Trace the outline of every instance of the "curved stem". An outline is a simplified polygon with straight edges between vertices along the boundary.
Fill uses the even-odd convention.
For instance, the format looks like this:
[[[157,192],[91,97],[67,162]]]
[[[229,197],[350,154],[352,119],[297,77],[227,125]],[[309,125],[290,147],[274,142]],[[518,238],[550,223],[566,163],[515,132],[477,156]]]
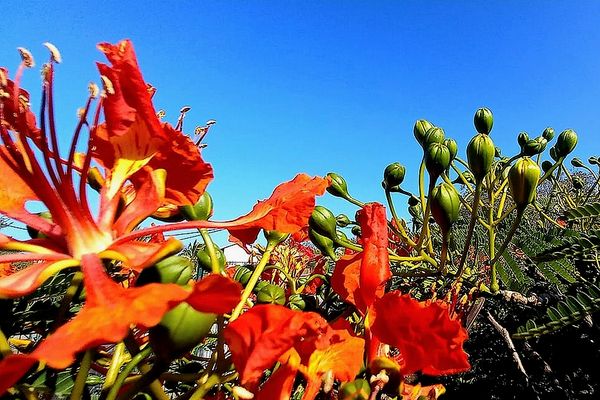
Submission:
[[[124,361],[125,345],[121,342],[115,347],[114,351],[109,368],[106,374],[105,380],[103,386],[103,390],[106,390],[113,385],[118,375],[120,367],[121,367]]]
[[[92,349],[85,352],[78,371],[70,397],[71,400],[79,400],[83,398],[83,392],[84,392],[88,374],[91,366],[92,358]]]
[[[449,232],[445,232],[443,236],[442,244],[441,253],[440,257],[439,270],[442,274],[446,274],[446,262],[447,258],[448,250]]]
[[[401,237],[412,247],[416,246],[416,243],[410,238],[405,230],[403,225],[397,215],[393,201],[391,196],[391,192],[389,190],[385,190],[386,199],[396,227]]]
[[[431,210],[431,204],[430,197],[431,199],[431,194],[435,186],[435,179],[430,177],[428,192],[428,199],[426,204],[425,211],[423,217],[423,227],[421,233],[417,242],[415,248],[418,252],[420,250],[425,238],[429,233],[429,218]],[[429,248],[430,252],[432,252],[432,248]],[[429,243],[431,246],[431,242],[429,239]]]
[[[460,279],[463,272],[466,260],[473,234],[477,217],[482,188],[482,181],[478,181],[476,184],[474,196],[473,201],[471,218],[467,233],[467,235],[458,268],[457,274]]]
[[[521,220],[524,213],[525,207],[517,208],[517,214],[509,231],[502,245],[495,256],[490,262],[491,270],[491,279],[490,288],[494,294],[499,290],[499,286],[497,281],[496,270],[495,264],[502,255],[508,246],[517,230]]]
[[[136,393],[148,386],[152,385],[168,367],[168,363],[164,363],[157,359],[150,369],[143,373],[143,375],[130,387],[117,397],[117,400],[127,400],[133,398]],[[169,398],[163,390],[162,391],[162,385],[158,384],[161,388],[161,391],[155,390],[152,391],[153,396],[159,400],[169,400]]]
[[[219,264],[217,256],[214,248],[214,244],[209,234],[207,229],[202,228],[198,230],[202,237],[206,247],[206,249],[211,261],[211,267],[212,273],[217,274],[221,273]]]
[[[282,268],[278,266],[274,265],[271,265],[264,268],[264,271],[271,270],[271,269],[276,270],[282,274],[288,282],[290,286],[291,295],[292,294],[297,294],[296,282],[294,278]]]
[[[118,375],[115,381],[111,386],[107,396],[105,400],[113,400],[117,397],[119,390],[125,382],[126,378],[130,375],[134,368],[138,366],[143,360],[151,354],[151,347],[146,347],[132,358],[131,360]]]

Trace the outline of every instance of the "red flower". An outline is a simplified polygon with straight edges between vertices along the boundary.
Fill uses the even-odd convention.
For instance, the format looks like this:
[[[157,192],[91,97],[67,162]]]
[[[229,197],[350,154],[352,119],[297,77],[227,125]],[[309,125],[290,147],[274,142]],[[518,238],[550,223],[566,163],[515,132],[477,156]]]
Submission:
[[[232,353],[233,362],[240,374],[241,383],[248,386],[251,391],[259,390],[258,399],[288,399],[297,373],[302,373],[307,382],[303,399],[314,399],[321,386],[323,375],[330,370],[336,380],[345,381],[353,380],[363,364],[364,340],[350,335],[346,330],[333,330],[322,317],[314,313],[293,311],[284,307],[273,305],[260,305],[254,307],[230,324],[224,331],[224,337]],[[265,370],[273,367],[278,360],[282,365],[260,389],[258,384]]]

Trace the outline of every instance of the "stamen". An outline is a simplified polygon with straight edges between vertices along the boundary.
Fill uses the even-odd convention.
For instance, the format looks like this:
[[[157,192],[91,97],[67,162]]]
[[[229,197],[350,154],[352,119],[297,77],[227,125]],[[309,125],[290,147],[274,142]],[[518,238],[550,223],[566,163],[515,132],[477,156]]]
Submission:
[[[3,69],[0,68],[0,88],[5,88],[8,84],[8,79]]]
[[[56,46],[48,42],[47,42],[43,44],[50,52],[51,56],[51,62],[60,63],[62,62],[62,58],[60,53]]]
[[[110,95],[115,94],[114,86],[113,85],[109,78],[103,75],[101,75],[101,79],[103,84],[104,90],[106,93],[106,94]]]
[[[99,93],[99,89],[98,85],[92,82],[88,85],[89,94],[90,92],[90,97],[95,98],[97,98]]]
[[[191,107],[189,106],[185,106],[181,108],[180,112],[175,129],[175,130],[180,131],[184,130],[183,129],[183,123],[185,116],[185,114],[191,110]]]

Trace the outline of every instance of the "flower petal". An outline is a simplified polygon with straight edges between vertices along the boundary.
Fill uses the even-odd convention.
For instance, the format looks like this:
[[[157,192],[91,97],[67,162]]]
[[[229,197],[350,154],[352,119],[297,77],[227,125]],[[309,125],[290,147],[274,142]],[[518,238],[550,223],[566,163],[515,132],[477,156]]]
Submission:
[[[463,349],[463,344],[467,337],[467,332],[458,321],[450,319],[446,307],[437,303],[418,302],[407,295],[402,295],[399,291],[388,293],[375,302],[372,315],[373,321],[371,328],[372,332],[383,342],[396,347],[400,350],[403,361],[402,374],[410,374],[420,371],[429,375],[439,375],[450,374],[464,371],[470,368],[467,356]]]
[[[79,263],[62,254],[47,258],[53,258],[57,261],[46,261],[34,263],[22,269],[7,276],[0,276],[0,299],[5,298],[14,298],[23,296],[32,293],[40,286],[51,276],[55,274],[62,269],[74,266]],[[40,260],[40,255],[32,254],[33,255],[26,254],[30,260]],[[21,257],[22,261],[26,261],[25,257]]]
[[[211,274],[196,283],[191,295],[187,298],[186,302],[199,311],[208,313],[219,314],[223,314],[229,312],[237,305],[241,298],[241,294],[242,288],[240,284],[229,278],[216,274]]]
[[[30,355],[19,354],[15,355],[10,355],[0,361],[0,396],[2,395],[25,375],[26,372],[38,362],[37,358]]]

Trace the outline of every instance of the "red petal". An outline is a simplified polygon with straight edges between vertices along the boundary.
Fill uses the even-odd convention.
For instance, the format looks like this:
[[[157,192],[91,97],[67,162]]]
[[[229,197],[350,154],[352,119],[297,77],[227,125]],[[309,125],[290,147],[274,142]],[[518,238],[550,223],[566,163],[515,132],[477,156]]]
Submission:
[[[272,374],[260,390],[256,398],[258,400],[289,400],[291,395],[295,378],[297,373],[297,369],[295,366],[288,363],[284,363]]]
[[[360,309],[364,311],[366,307],[360,298],[360,294],[356,292],[359,288],[360,269],[362,257],[362,253],[349,253],[343,255],[337,262],[331,278],[331,288],[345,301],[355,305]]]
[[[17,354],[19,355],[10,355],[2,360],[0,362],[0,395],[2,395],[11,387],[21,379],[30,368],[38,362],[37,358],[29,355]]]
[[[316,313],[297,312],[281,306],[271,305],[259,305],[252,308],[239,318],[228,325],[224,331],[224,337],[231,351],[234,364],[239,372],[242,384],[256,384],[265,370],[272,367],[280,357],[302,339],[306,341],[322,334],[327,328],[327,322]]]
[[[181,241],[171,237],[163,242],[153,242],[131,241],[121,244],[111,245],[109,249],[104,252],[100,253],[101,258],[110,258],[119,260],[124,262],[124,266],[138,272],[147,267],[156,263],[164,258],[181,250],[182,246]]]
[[[211,274],[195,284],[192,294],[185,300],[198,311],[215,314],[223,314],[231,311],[237,305],[241,298],[242,287],[239,283],[229,278],[216,274]]]
[[[386,212],[384,206],[378,203],[371,203],[366,205],[358,212],[357,219],[361,227],[363,243],[362,262],[361,262],[359,283],[362,300],[369,307],[375,300],[383,294],[383,284],[391,277],[391,273],[389,265],[389,254],[387,249],[388,243],[388,233]]]
[[[45,280],[58,271],[53,267],[56,261],[46,261],[44,262],[34,263],[10,275],[0,277],[0,298],[13,298],[23,296],[33,292],[46,281]],[[34,255],[26,254],[33,260],[38,260],[44,256]],[[54,259],[69,259],[66,256],[60,255]]]
[[[398,348],[404,361],[402,369],[402,374],[411,374],[421,370],[424,374],[433,375],[451,374],[464,371],[470,368],[467,356],[463,349],[463,344],[467,337],[467,332],[458,321],[450,319],[447,308],[437,303],[429,304],[417,301],[397,291],[386,294],[374,304],[374,321],[371,328],[373,333],[383,342]]]

